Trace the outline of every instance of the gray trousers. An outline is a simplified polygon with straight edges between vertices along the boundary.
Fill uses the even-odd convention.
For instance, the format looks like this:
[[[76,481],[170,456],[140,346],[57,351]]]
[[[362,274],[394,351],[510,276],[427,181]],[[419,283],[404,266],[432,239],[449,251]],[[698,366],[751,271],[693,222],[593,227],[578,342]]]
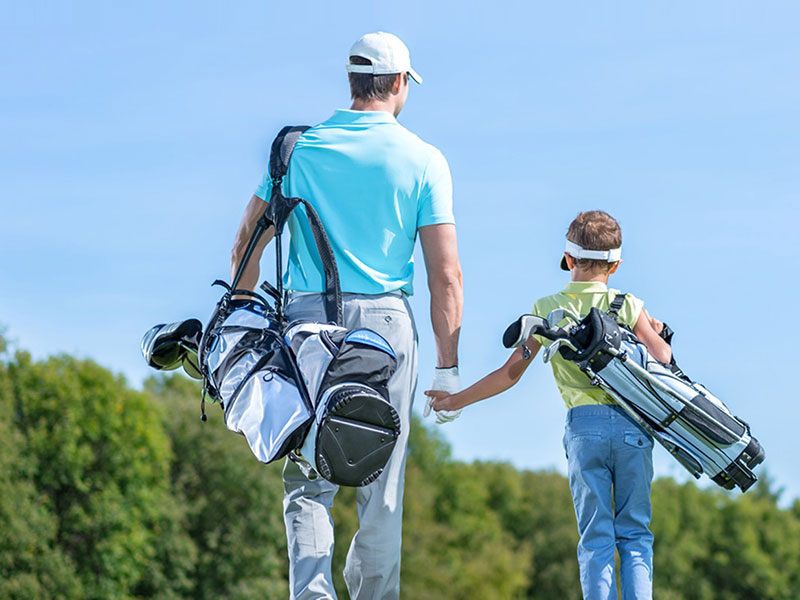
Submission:
[[[407,298],[396,294],[371,295],[343,294],[344,324],[347,328],[365,327],[376,331],[389,341],[398,357],[397,369],[389,383],[390,402],[398,412],[401,420],[401,433],[385,470],[375,482],[357,489],[357,506],[359,526],[347,554],[344,576],[350,598],[354,600],[391,600],[399,597],[404,474],[412,404],[417,378],[417,332]],[[335,599],[331,565],[334,541],[334,530],[330,511],[338,486],[320,478],[314,481],[308,480],[294,463],[287,459],[283,473],[285,493],[283,504],[288,546],[291,600]],[[322,295],[294,295],[286,307],[286,315],[291,320],[303,319],[325,321]]]

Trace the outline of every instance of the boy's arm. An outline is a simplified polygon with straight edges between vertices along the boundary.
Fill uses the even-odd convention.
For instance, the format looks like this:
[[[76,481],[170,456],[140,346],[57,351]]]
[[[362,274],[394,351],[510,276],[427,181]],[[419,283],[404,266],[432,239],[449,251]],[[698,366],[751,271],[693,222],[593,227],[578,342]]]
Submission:
[[[663,324],[656,320],[651,318],[645,309],[642,310],[633,331],[636,336],[641,342],[645,344],[650,354],[657,360],[663,363],[669,363],[672,356],[671,348],[667,342],[659,336],[659,332],[654,328],[654,321],[663,328]]]
[[[532,353],[527,360],[523,358],[523,347],[517,348],[502,367],[494,371],[462,391],[452,395],[442,391],[429,390],[424,393],[434,399],[431,404],[433,410],[456,410],[505,391],[517,383],[522,375],[531,363],[542,345],[532,336],[525,344]]]

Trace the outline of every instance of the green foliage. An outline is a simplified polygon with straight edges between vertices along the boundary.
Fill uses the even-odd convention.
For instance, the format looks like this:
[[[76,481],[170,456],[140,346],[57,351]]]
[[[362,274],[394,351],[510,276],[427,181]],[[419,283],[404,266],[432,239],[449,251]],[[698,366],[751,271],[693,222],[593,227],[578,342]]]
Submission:
[[[242,600],[284,597],[288,588],[288,564],[282,512],[283,489],[280,464],[264,465],[255,460],[244,440],[226,429],[216,406],[209,406],[208,422],[201,422],[199,411],[200,388],[197,383],[180,376],[148,380],[145,390],[161,408],[162,425],[168,433],[174,453],[171,476],[174,494],[184,508],[187,529],[198,551],[192,571],[192,598],[203,600],[226,598]]]
[[[530,559],[530,550],[526,543],[517,539],[503,527],[502,517],[491,505],[496,500],[489,478],[498,467],[493,465],[468,465],[449,460],[449,451],[444,443],[416,421],[412,425],[409,457],[406,474],[402,576],[404,594],[412,598],[471,598],[494,599],[520,598],[528,584],[527,564]]]
[[[253,599],[287,597],[288,569],[282,511],[281,464],[263,466],[253,458],[243,439],[226,430],[217,409],[209,406],[209,422],[199,421],[199,387],[181,376],[152,378],[139,393],[94,363],[61,356],[37,363],[20,351],[0,364],[0,598],[16,599]],[[403,597],[416,599],[580,599],[576,553],[577,531],[567,480],[559,473],[519,471],[504,463],[454,461],[437,428],[413,422],[406,473],[402,570]],[[781,491],[766,475],[758,487],[743,496],[662,479],[653,484],[654,577],[655,597],[664,600],[786,600],[800,598],[800,500],[784,511],[777,506]],[[341,573],[351,538],[358,526],[354,489],[342,488],[332,510],[336,529],[333,579],[341,598],[347,598]]]
[[[193,561],[193,547],[180,522],[180,510],[169,490],[169,469],[171,457],[168,440],[148,399],[142,394],[129,390],[123,381],[90,361],[80,361],[64,356],[34,364],[26,353],[19,353],[6,368],[13,421],[21,436],[19,452],[30,460],[28,483],[35,487],[39,503],[53,516],[57,548],[69,559],[80,582],[84,599],[178,597],[188,589],[187,572]]]
[[[14,406],[10,377],[5,366],[0,364],[0,490],[0,578],[0,597],[11,600],[79,598],[81,594],[80,583],[68,558],[56,544],[57,518],[48,509],[31,480],[36,464],[26,452],[24,436],[13,426]]]

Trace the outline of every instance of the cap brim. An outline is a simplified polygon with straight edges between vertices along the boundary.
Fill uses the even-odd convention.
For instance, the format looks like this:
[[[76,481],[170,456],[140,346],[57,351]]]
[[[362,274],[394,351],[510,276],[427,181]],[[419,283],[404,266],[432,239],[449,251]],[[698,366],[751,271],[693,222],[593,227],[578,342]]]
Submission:
[[[565,271],[569,271],[569,268],[567,264],[566,257],[562,255],[560,263],[560,268]]]
[[[416,71],[409,67],[408,73],[411,78],[418,84],[422,84],[423,83],[423,79],[422,78]]]

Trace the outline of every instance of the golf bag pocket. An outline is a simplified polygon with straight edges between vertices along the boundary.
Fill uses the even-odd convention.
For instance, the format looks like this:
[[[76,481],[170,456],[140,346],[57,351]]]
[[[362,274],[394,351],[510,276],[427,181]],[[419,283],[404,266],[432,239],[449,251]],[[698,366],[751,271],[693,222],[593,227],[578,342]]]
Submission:
[[[226,428],[243,435],[256,458],[262,462],[269,463],[281,458],[302,444],[312,421],[312,408],[307,398],[304,384],[298,372],[291,352],[267,312],[261,305],[252,301],[235,301],[234,307],[220,325],[209,328],[201,355],[206,375],[207,389],[212,397],[219,401],[224,411]]]
[[[388,382],[396,367],[396,357],[389,343],[377,333],[368,329],[347,330],[340,327],[315,323],[305,323],[290,328],[285,337],[292,348],[297,348],[297,361],[315,406],[314,420],[304,444],[292,457],[309,478],[322,477],[339,485],[362,486],[374,481],[380,474],[388,461],[400,433],[400,417],[388,401]]]

